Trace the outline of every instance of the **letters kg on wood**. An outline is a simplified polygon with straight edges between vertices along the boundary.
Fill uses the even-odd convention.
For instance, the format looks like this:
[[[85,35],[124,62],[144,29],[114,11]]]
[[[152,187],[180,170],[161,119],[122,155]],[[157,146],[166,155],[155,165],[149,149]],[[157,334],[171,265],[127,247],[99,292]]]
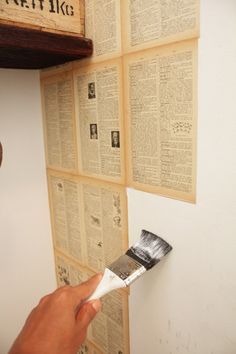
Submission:
[[[60,14],[64,16],[74,16],[74,7],[66,2],[67,1],[59,0],[9,0],[5,0],[6,5],[14,5],[17,7],[21,7],[27,9],[42,11],[47,11],[51,13],[55,13]],[[45,2],[47,2],[47,6],[45,6]]]

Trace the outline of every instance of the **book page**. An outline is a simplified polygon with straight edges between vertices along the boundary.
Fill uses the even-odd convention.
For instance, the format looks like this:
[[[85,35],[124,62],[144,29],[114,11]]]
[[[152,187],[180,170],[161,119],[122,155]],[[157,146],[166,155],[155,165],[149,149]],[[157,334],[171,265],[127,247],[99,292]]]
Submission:
[[[66,285],[70,285],[70,269],[69,264],[64,257],[59,254],[60,253],[56,253],[54,254],[55,258],[55,266],[57,283],[58,287],[61,287]]]
[[[84,233],[86,237],[86,244],[87,258],[86,265],[95,271],[103,271],[105,267],[110,264],[126,251],[128,246],[127,235],[127,210],[125,189],[117,185],[101,184],[97,182],[95,183],[89,180],[81,181],[82,189],[83,212],[84,214]]]
[[[120,8],[120,0],[85,0],[85,36],[93,40],[93,53],[92,57],[90,61],[106,60],[112,58],[121,54],[121,31]]]
[[[94,354],[106,353],[107,354],[115,354],[120,353],[125,354],[129,353],[128,306],[128,296],[125,291],[117,290],[109,293],[102,298],[102,309],[90,325],[88,331],[86,343],[81,348],[79,353],[89,352],[89,350]],[[58,286],[70,285],[75,286],[88,279],[95,274],[94,273],[69,259],[58,252],[56,252],[55,257],[57,281],[58,281]]]
[[[87,340],[81,345],[79,352],[76,354],[103,354],[105,353],[101,351],[95,347],[92,343]]]
[[[81,231],[82,227],[81,206],[81,202],[80,200],[81,196],[79,184],[73,180],[64,176],[64,175],[48,173],[48,183],[50,200],[51,218],[53,233],[54,247],[80,262],[80,263],[84,264],[85,260],[85,253],[83,242],[83,235]]]
[[[122,77],[121,62],[119,59],[100,64],[84,67],[74,72],[75,90],[76,118],[78,133],[79,159],[79,168],[80,174],[98,178],[113,182],[124,183],[124,140],[123,117],[123,108],[121,90],[121,81]]]
[[[75,286],[87,280],[91,275],[91,271],[80,265],[79,265],[74,261],[65,256],[63,253],[56,251],[55,254],[55,263],[56,271],[57,283],[58,287],[64,286],[67,285]]]
[[[44,68],[40,70],[40,79],[41,81],[46,79],[47,78],[55,76],[59,74],[72,71],[73,67],[73,62],[67,62],[67,63],[56,65],[52,67],[50,67]]]
[[[118,354],[116,353],[129,354],[128,335],[128,310],[127,312],[128,301],[127,294],[121,291],[116,290],[106,295],[102,299],[103,306],[100,313],[99,313],[91,324],[88,334],[88,338],[91,342],[95,343],[98,348],[103,352],[108,354]]]
[[[58,75],[41,80],[42,104],[43,105],[45,145],[47,165],[55,168],[73,171],[77,169],[77,158],[75,130],[74,105],[73,96],[73,77],[71,72],[63,72]]]
[[[123,34],[122,39],[124,52],[130,52],[179,41],[199,37],[199,0],[192,0],[180,1],[168,0],[164,1],[158,0],[123,0],[122,4],[123,24],[122,22]]]
[[[105,266],[113,262],[121,255],[125,252],[128,246],[127,235],[127,210],[125,189],[121,186],[93,180],[86,178],[71,176],[52,171],[48,171],[48,181],[50,197],[51,215],[53,228],[54,244],[55,248],[85,266],[96,272],[104,270]]]
[[[125,57],[125,91],[127,110],[127,136],[126,140],[128,160],[128,184],[133,187],[142,190],[192,202],[195,202],[196,146],[196,76],[197,41],[188,41],[163,47],[156,48],[139,53],[129,55]]]

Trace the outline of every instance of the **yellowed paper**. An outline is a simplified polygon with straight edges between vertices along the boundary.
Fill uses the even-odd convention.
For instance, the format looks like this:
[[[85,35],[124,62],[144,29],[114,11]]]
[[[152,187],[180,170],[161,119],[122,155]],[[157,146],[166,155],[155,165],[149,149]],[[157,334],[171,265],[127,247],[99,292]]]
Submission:
[[[199,35],[199,0],[192,0],[180,1],[168,0],[164,1],[158,0],[122,0],[122,9],[123,21],[122,25],[123,33],[122,40],[124,53],[131,52],[165,44],[198,37]]]
[[[51,207],[51,214],[55,247],[77,260],[83,265],[85,262],[85,251],[83,243],[83,235],[81,231],[82,216],[80,196],[81,195],[79,183],[76,182],[62,175],[53,174],[49,174],[48,179]]]
[[[124,183],[124,140],[123,117],[123,107],[121,91],[122,85],[122,67],[120,59],[116,59],[105,63],[82,67],[82,68],[74,72],[76,116],[79,156],[79,168],[80,174],[98,178],[117,183]]]
[[[74,109],[73,86],[73,77],[71,72],[61,72],[63,73],[41,80],[42,103],[43,107],[45,145],[47,166],[68,171],[75,171],[77,168],[77,154]]]
[[[82,344],[78,353],[76,354],[105,354],[105,353],[96,348],[92,343],[87,340],[86,339],[85,343]]]
[[[73,67],[73,62],[66,62],[68,63],[57,65],[56,65],[52,67],[45,68],[40,70],[40,76],[41,82],[44,78],[45,79],[49,77],[52,77],[65,72],[69,72],[72,71]]]
[[[124,188],[117,185],[102,184],[86,180],[81,182],[81,186],[83,209],[84,233],[86,236],[86,244],[87,258],[86,265],[95,271],[103,271],[105,267],[117,259],[127,248],[127,214],[126,197]]]
[[[101,311],[96,317],[92,323],[89,330],[88,335],[88,339],[92,342],[105,353],[109,354],[113,354],[120,353],[127,354],[129,353],[128,336],[128,301],[127,294],[121,291],[113,291],[105,296],[102,300],[103,306]]]
[[[128,184],[133,187],[142,190],[192,202],[195,201],[196,148],[196,125],[197,65],[196,61],[197,53],[197,42],[192,40],[129,55],[124,58],[125,76],[125,92],[127,111],[127,134],[126,138],[128,161],[127,171],[128,175]]]
[[[122,290],[117,290],[109,293],[102,298],[102,309],[91,324],[88,331],[88,340],[94,344],[105,354],[115,354],[120,353],[125,354],[129,354],[129,329],[128,306],[128,296],[126,292]],[[88,276],[92,276],[91,272]]]
[[[119,56],[121,53],[121,39],[120,0],[85,0],[85,37],[93,39],[93,55],[90,61],[102,61],[110,59]]]
[[[111,263],[124,253],[128,246],[127,237],[127,210],[125,189],[119,185],[102,182],[80,177],[71,176],[51,171],[48,171],[48,181],[50,198],[51,216],[53,229],[54,245],[56,249],[64,253],[81,264],[96,272],[104,270],[105,266]]]
[[[108,294],[102,298],[102,310],[91,324],[89,328],[86,343],[81,348],[79,353],[86,353],[86,352],[94,354],[115,354],[119,353],[128,354],[129,350],[128,301],[128,295],[123,290],[117,290]],[[69,285],[77,285],[91,277],[94,273],[69,259],[57,251],[55,255],[56,270],[58,286]]]
[[[87,280],[92,275],[91,271],[77,263],[63,254],[62,252],[55,250],[55,263],[56,271],[57,283],[58,287],[64,286],[67,285],[75,286]]]

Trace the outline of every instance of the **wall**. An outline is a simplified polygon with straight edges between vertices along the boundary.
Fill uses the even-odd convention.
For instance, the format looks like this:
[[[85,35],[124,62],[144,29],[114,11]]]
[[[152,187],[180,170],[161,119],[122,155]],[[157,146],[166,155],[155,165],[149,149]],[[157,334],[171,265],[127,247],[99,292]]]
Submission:
[[[0,277],[1,281],[0,322],[0,353],[5,354],[13,340],[16,336],[30,310],[34,307],[42,296],[54,289],[56,285],[55,280],[49,221],[49,211],[48,207],[42,129],[39,83],[38,71],[3,70],[3,68],[0,72],[0,139],[3,145],[4,153],[3,163],[0,172],[0,238],[1,242],[0,249]]]
[[[235,98],[236,86],[236,4],[235,0],[208,0],[201,2],[201,37],[199,43],[199,93],[197,203],[193,205],[132,190],[128,191],[129,201],[129,215],[130,245],[138,238],[141,228],[145,228],[166,238],[173,246],[173,251],[163,262],[144,276],[132,286],[130,304],[131,354],[236,354],[236,348],[236,217],[236,126],[235,122],[236,112]]]
[[[130,322],[131,354],[236,354],[236,332],[235,328],[236,308],[236,268],[235,264],[236,246],[236,228],[235,224],[236,206],[235,192],[236,188],[236,127],[235,123],[236,111],[235,101],[236,83],[236,4],[235,0],[210,0],[201,2],[201,38],[199,44],[199,97],[197,203],[193,205],[132,190],[128,190],[130,245],[139,237],[140,229],[145,228],[166,238],[174,247],[173,251],[162,263],[146,274],[132,286],[130,302]],[[1,282],[1,324],[0,353],[4,354],[13,338],[21,326],[26,315],[42,295],[52,290],[55,286],[47,201],[41,127],[38,74],[34,72],[12,71],[2,70],[0,74],[1,139],[5,150],[4,164],[0,171],[1,219],[1,237],[0,260]]]

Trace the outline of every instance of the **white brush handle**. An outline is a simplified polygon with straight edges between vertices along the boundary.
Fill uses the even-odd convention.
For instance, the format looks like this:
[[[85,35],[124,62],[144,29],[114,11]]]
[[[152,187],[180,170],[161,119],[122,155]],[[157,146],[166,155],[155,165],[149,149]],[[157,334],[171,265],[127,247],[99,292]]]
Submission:
[[[86,298],[86,302],[92,300],[98,299],[106,294],[111,291],[119,288],[123,288],[127,286],[126,285],[124,281],[114,273],[110,270],[107,268],[105,268],[105,269],[102,280],[101,281],[98,285],[96,289],[92,295],[87,299]]]

